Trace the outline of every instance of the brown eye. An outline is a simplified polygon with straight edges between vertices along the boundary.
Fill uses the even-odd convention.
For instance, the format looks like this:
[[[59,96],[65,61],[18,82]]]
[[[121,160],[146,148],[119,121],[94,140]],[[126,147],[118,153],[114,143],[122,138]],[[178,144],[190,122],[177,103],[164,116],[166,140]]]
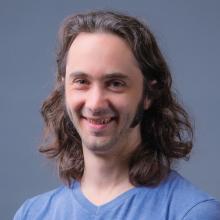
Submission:
[[[76,89],[86,89],[88,87],[89,83],[89,81],[85,79],[74,79],[73,82],[73,87]]]
[[[123,83],[122,83],[118,81],[115,81],[111,83],[111,86],[115,87],[119,87],[123,86]]]
[[[73,83],[82,84],[83,85],[84,84],[88,84],[87,80],[83,79],[78,79],[73,81],[75,82]]]
[[[108,88],[110,88],[112,90],[118,92],[116,91],[120,92],[123,91],[126,86],[126,83],[124,81],[118,80],[112,80],[107,83],[108,84]]]

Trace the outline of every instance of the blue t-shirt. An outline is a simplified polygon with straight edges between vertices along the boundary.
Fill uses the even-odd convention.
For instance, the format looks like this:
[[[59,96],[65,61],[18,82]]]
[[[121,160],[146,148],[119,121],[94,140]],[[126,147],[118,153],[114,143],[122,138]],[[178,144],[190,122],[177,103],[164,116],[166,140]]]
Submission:
[[[26,201],[17,212],[13,220],[220,220],[220,203],[213,198],[198,189],[182,177],[177,172],[172,171],[166,180],[156,187],[136,187],[126,192],[109,202],[101,206],[97,206],[90,202],[82,193],[78,182],[74,182],[70,188],[63,186],[55,190],[37,196]]]

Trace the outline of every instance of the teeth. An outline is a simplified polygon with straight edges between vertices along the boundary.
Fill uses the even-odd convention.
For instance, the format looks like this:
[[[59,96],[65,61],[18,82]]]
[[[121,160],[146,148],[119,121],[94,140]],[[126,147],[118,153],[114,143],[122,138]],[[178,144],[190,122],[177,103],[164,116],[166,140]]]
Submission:
[[[108,118],[104,119],[88,119],[89,122],[95,124],[106,124],[110,122],[111,120],[111,118]]]

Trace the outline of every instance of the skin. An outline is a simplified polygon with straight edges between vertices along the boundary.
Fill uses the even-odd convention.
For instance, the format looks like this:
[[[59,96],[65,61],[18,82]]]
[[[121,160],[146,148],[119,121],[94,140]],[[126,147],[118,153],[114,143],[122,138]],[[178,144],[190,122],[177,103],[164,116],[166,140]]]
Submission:
[[[117,196],[133,187],[129,182],[128,173],[128,164],[129,156],[141,141],[140,129],[140,125],[132,126],[135,117],[140,107],[147,109],[149,105],[149,100],[143,98],[143,75],[131,50],[124,40],[115,35],[107,33],[81,33],[76,37],[71,46],[68,53],[66,68],[65,85],[65,96],[66,108],[70,118],[81,138],[83,150],[85,166],[83,177],[81,183],[81,187],[83,192],[90,201],[99,205],[111,200]]]

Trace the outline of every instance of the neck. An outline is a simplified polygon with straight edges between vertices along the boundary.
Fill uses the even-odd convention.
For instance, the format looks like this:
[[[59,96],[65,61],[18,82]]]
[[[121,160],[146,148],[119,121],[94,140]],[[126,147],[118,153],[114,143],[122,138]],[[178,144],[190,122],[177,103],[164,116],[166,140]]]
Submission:
[[[89,148],[90,147],[83,146],[84,164],[84,171],[83,176],[81,180],[81,190],[88,199],[92,202],[99,205],[107,202],[112,200],[112,199],[134,187],[131,183],[129,179],[129,164],[130,158],[132,154],[136,148],[140,143],[140,134],[136,128],[137,131],[132,133],[129,137],[131,138],[123,138],[123,142],[119,142],[117,146],[112,148],[114,150],[101,155],[96,153]]]
[[[85,167],[83,176],[81,182],[81,189],[85,196],[92,202],[97,205],[103,204],[111,200],[116,197],[120,194],[134,187],[129,181],[129,177],[128,158],[124,158],[116,156],[107,157],[103,157],[95,155],[90,152],[85,150],[84,155]]]
[[[85,167],[84,174],[82,179],[82,183],[84,183],[88,182],[92,185],[97,186],[97,188],[106,188],[106,186],[121,182],[121,180],[125,180],[128,181],[128,160],[126,159],[123,160],[122,157],[119,162],[119,158],[115,157],[108,158],[106,157],[101,157],[94,155],[90,155],[87,159],[85,158]],[[85,153],[84,156],[85,157]]]

